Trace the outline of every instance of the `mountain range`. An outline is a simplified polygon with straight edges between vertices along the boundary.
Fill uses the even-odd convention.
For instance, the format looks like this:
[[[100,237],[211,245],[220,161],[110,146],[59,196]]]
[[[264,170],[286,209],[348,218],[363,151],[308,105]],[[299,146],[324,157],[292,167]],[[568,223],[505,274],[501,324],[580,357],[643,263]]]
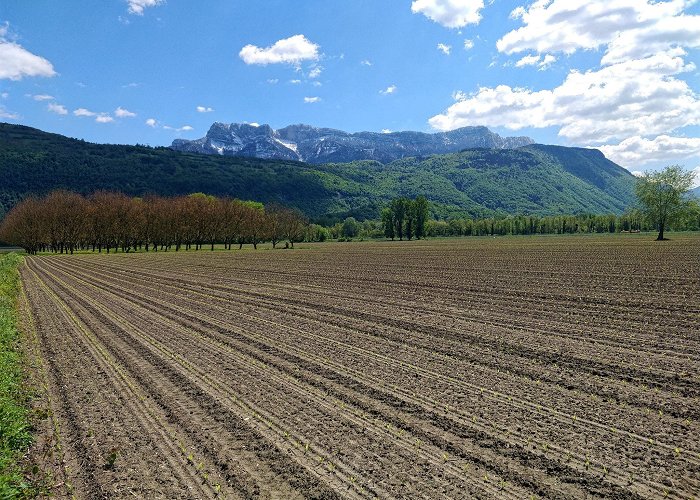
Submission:
[[[301,124],[289,126],[276,130],[266,125],[215,122],[203,138],[195,140],[176,139],[170,147],[177,151],[259,158],[301,161],[314,164],[325,163],[342,163],[360,160],[374,160],[385,164],[401,158],[451,153],[470,148],[511,149],[533,144],[533,140],[527,137],[502,137],[485,127],[466,127],[447,132],[429,134],[420,132],[395,132],[385,133],[367,132],[351,133],[328,128],[319,128]]]
[[[285,160],[273,160],[180,152],[164,147],[94,144],[18,125],[0,124],[0,216],[23,197],[60,188],[88,194],[97,190],[117,190],[136,197],[148,194],[179,195],[197,192],[267,202],[277,202],[300,209],[315,221],[331,223],[351,215],[359,219],[378,217],[381,207],[394,197],[427,195],[433,217],[517,214],[546,215],[588,213],[621,213],[633,203],[634,177],[626,170],[605,158],[599,150],[532,144],[515,149],[468,149],[455,153],[403,158],[386,164],[371,160],[317,164]]]

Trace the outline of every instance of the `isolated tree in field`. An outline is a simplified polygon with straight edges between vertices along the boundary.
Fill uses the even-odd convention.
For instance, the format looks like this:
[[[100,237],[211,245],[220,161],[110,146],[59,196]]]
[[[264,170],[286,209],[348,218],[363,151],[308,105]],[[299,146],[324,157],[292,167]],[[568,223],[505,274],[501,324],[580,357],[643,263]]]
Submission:
[[[694,172],[685,170],[678,165],[671,165],[658,172],[647,172],[637,180],[635,191],[640,204],[643,215],[650,223],[656,226],[659,232],[657,241],[665,240],[664,232],[670,225],[680,221],[690,215],[696,207],[697,203],[687,197],[695,176]]]

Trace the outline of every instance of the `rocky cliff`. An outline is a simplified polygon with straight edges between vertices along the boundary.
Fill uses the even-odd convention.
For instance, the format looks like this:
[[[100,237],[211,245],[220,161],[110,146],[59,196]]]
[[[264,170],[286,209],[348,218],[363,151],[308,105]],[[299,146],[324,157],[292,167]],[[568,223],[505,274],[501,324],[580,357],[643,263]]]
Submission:
[[[178,151],[271,159],[295,160],[310,163],[335,163],[359,160],[375,160],[385,164],[400,158],[452,153],[469,148],[510,149],[532,144],[532,139],[525,137],[502,137],[485,127],[465,127],[453,131],[436,133],[406,132],[379,133],[371,132],[349,133],[334,129],[313,127],[308,125],[292,125],[274,131],[269,125],[227,124],[216,122],[211,127],[205,137],[193,141],[178,139],[172,143],[171,148]]]

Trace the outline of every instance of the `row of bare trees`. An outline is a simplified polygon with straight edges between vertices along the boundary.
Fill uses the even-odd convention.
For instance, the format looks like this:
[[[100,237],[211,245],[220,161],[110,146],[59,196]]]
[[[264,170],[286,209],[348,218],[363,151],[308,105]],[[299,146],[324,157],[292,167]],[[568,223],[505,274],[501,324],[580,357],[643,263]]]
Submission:
[[[222,244],[229,250],[235,245],[252,244],[255,249],[262,241],[270,241],[274,246],[285,240],[292,246],[303,239],[308,223],[300,212],[278,205],[263,206],[261,203],[214,197],[200,193],[170,198],[155,196],[132,198],[120,193],[101,191],[86,197],[72,192],[57,190],[42,198],[34,197],[27,198],[10,211],[0,225],[0,240],[23,248],[32,255],[42,250],[68,254],[84,248],[100,252],[120,249],[125,252],[140,249],[156,251],[200,249],[207,244],[213,251],[215,243]]]

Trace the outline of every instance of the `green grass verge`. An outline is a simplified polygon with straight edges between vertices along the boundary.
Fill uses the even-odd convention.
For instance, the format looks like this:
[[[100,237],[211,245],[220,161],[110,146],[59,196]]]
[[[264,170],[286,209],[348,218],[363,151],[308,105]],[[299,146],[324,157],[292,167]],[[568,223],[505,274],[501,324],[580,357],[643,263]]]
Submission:
[[[23,388],[23,374],[19,346],[20,338],[17,326],[17,298],[19,291],[19,278],[18,267],[22,260],[19,255],[12,253],[0,256],[0,499],[26,497],[31,486],[25,481],[20,463],[22,456],[29,446],[32,440],[29,421],[28,398]]]

